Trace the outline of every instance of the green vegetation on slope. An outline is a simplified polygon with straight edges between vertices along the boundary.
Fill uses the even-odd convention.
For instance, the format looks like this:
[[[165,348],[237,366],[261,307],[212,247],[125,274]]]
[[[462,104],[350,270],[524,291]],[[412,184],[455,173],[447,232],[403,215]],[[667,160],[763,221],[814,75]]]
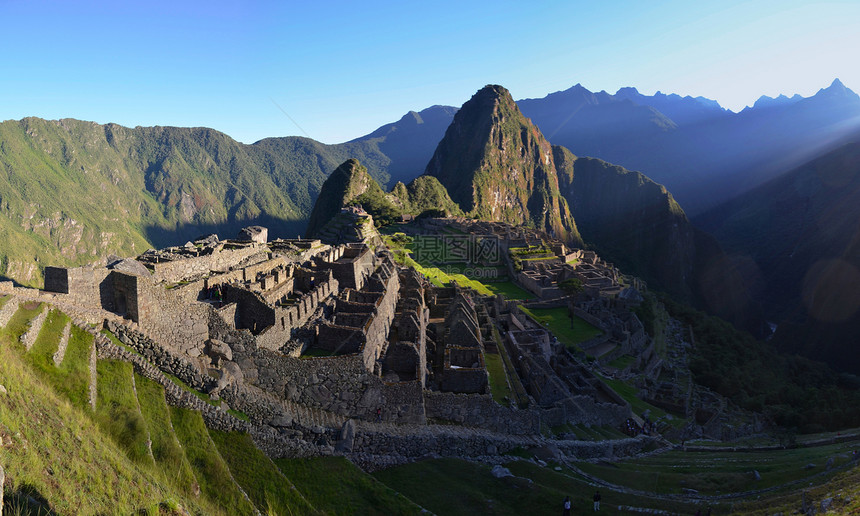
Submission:
[[[530,315],[539,323],[547,328],[569,349],[576,350],[579,343],[586,341],[601,335],[602,331],[579,317],[570,316],[566,307],[552,308],[528,308],[521,306],[522,311]]]
[[[562,473],[524,461],[515,461],[504,465],[517,475],[513,477],[495,478],[491,475],[489,466],[453,459],[436,459],[418,462],[375,472],[374,476],[391,487],[398,490],[428,509],[439,514],[452,515],[495,514],[501,515],[546,514],[560,513],[564,496],[571,496],[575,513],[587,507],[590,513],[594,487],[589,483],[568,473]],[[629,505],[637,507],[666,509],[691,514],[695,511],[695,505],[687,503],[659,500],[613,492],[601,489],[604,501],[603,508],[608,512],[619,505]]]
[[[696,342],[689,360],[689,365],[695,381],[727,397],[742,407],[750,410],[763,412],[773,418],[779,425],[808,433],[826,430],[860,426],[860,392],[856,383],[847,383],[845,375],[836,375],[827,365],[800,357],[782,355],[769,343],[756,340],[747,333],[741,332],[725,321],[664,298],[662,300],[670,314],[692,327]]]
[[[53,356],[56,351],[65,326],[70,320],[65,314],[53,309],[48,316],[33,347],[27,355],[27,359],[35,370],[51,385],[58,394],[63,395],[74,405],[80,408],[88,407],[89,399],[89,363],[90,351],[93,344],[91,335],[77,327],[72,326],[64,357],[59,367],[54,364]]]
[[[405,515],[421,513],[421,509],[411,501],[359,469],[344,457],[319,457],[306,459],[276,459],[275,462],[284,474],[290,479],[305,498],[317,508],[327,514],[344,516],[358,514],[373,516],[382,516],[394,514]]]
[[[55,512],[61,514],[132,514],[143,508],[157,513],[160,502],[167,507],[180,503],[188,507],[194,506],[152,477],[149,472],[133,462],[106,436],[89,416],[60,395],[31,368],[13,348],[14,338],[6,328],[0,331],[0,382],[7,390],[0,397],[0,433],[4,444],[0,449],[0,461],[6,473],[6,502],[20,492],[47,501]],[[10,514],[17,514],[7,505]]]
[[[234,477],[258,508],[269,513],[280,514],[316,514],[315,510],[268,457],[267,457],[256,447],[248,434],[230,433],[211,430],[209,432],[220,454],[224,459]]]
[[[294,236],[302,231],[316,196],[327,175],[350,156],[363,160],[377,180],[386,183],[389,160],[379,149],[378,142],[357,142],[327,146],[306,138],[271,138],[246,146],[220,132],[204,128],[149,127],[127,128],[112,124],[103,125],[70,119],[55,121],[28,118],[0,123],[0,186],[0,274],[28,285],[39,285],[43,265],[78,265],[100,260],[110,253],[125,256],[136,255],[148,248],[180,244],[203,233],[217,232],[223,238],[232,238],[243,225],[258,224],[270,227],[270,236]]]
[[[224,510],[227,514],[254,514],[254,508],[244,497],[238,486],[234,481],[228,466],[219,454],[208,433],[207,429],[200,413],[182,408],[170,407],[171,420],[176,436],[180,442],[193,469],[202,493]]]
[[[146,421],[151,441],[151,449],[157,468],[162,474],[163,478],[168,479],[179,489],[186,494],[193,494],[197,483],[187,458],[173,431],[168,407],[165,400],[163,387],[155,382],[135,373],[135,385],[141,412]]]
[[[109,360],[99,360],[97,364],[98,377],[97,386],[97,398],[95,418],[110,436],[124,449],[133,461],[153,467],[154,463],[149,447],[149,430],[141,412],[134,389],[134,377],[132,363]]]
[[[616,484],[659,493],[682,493],[684,489],[694,489],[703,494],[712,495],[723,493],[750,491],[781,486],[789,482],[805,480],[827,471],[825,464],[833,457],[831,468],[850,463],[849,454],[857,443],[843,443],[826,446],[769,451],[732,452],[728,451],[696,452],[671,451],[652,456],[619,461],[611,463],[582,463],[578,465],[583,471]],[[754,480],[753,469],[761,474],[761,480]]]
[[[519,110],[508,91],[504,87],[491,85],[481,89],[459,110],[425,170],[425,174],[436,177],[446,188],[452,199],[469,215],[485,220],[502,221],[541,229],[568,243],[582,243],[568,204],[559,191],[559,183],[551,146],[536,127]]]

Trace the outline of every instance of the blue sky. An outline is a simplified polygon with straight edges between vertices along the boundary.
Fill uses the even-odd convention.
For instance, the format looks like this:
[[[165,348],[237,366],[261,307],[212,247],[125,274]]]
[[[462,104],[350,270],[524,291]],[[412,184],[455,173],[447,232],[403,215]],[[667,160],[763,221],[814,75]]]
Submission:
[[[811,95],[838,76],[848,87],[860,91],[860,69],[856,52],[860,47],[860,2],[734,1],[592,1],[540,2],[536,6],[518,2],[370,2],[184,2],[57,2],[0,0],[0,42],[5,54],[0,64],[0,120],[37,116],[54,119],[68,117],[127,125],[211,126],[247,144],[267,136],[306,135],[329,144],[356,138],[411,111],[437,104],[460,105],[486,83],[504,84],[516,98],[539,97],[579,83],[596,92],[632,85],[648,95],[658,91],[713,98],[736,112],[763,94]]]

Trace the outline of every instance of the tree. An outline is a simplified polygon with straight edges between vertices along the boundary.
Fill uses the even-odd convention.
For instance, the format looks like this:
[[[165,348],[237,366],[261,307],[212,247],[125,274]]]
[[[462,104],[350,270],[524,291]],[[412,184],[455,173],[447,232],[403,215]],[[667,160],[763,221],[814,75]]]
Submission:
[[[570,278],[561,282],[557,285],[566,293],[569,295],[574,296],[579,293],[583,292],[584,288],[581,281],[577,278]]]

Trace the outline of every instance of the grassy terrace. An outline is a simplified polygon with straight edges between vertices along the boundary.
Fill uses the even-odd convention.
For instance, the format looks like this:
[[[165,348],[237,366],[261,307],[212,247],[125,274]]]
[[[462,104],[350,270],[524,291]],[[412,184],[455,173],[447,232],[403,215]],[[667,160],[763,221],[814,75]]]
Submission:
[[[509,385],[502,358],[499,353],[486,351],[485,356],[485,361],[489,377],[490,387],[493,399],[498,403],[508,407],[512,392]]]
[[[521,310],[531,316],[539,323],[551,331],[568,349],[579,350],[578,344],[598,336],[603,332],[581,318],[575,316],[571,318],[566,307],[552,308],[528,308],[521,306]]]
[[[605,383],[630,404],[634,413],[641,416],[646,410],[650,410],[650,418],[653,422],[668,415],[664,410],[654,406],[638,398],[636,388],[620,380],[610,378],[600,377],[603,382]],[[674,417],[669,423],[671,426],[678,427],[683,426],[684,422],[683,418]]]
[[[135,462],[148,466],[155,465],[148,446],[149,436],[149,429],[143,417],[135,395],[133,369],[129,362],[102,360],[97,363],[98,378],[97,385],[97,400],[95,418],[103,428],[129,456]]]
[[[529,399],[524,387],[518,375],[515,370],[512,362],[505,347],[497,328],[493,325],[492,330],[492,335],[497,347],[500,357],[504,364],[504,368],[507,374],[508,385],[515,400],[518,406],[522,409],[527,407],[529,403]]]
[[[0,397],[0,430],[5,444],[0,449],[0,459],[6,474],[7,509],[9,514],[31,514],[26,508],[18,513],[8,499],[14,492],[46,497],[56,514],[132,514],[143,508],[150,514],[157,514],[159,502],[177,501],[170,490],[166,488],[149,473],[133,462],[108,439],[86,411],[76,407],[51,387],[14,348],[13,342],[5,330],[0,330],[0,383],[8,388],[8,392]],[[188,501],[179,499],[184,506],[194,508]]]
[[[154,458],[158,469],[165,479],[172,481],[177,488],[189,495],[193,495],[196,478],[179,442],[172,429],[169,410],[164,397],[164,390],[162,386],[142,376],[135,374],[135,384],[141,413],[148,424],[150,434],[152,454]]]
[[[60,366],[56,367],[53,360],[53,356],[56,351],[64,328],[69,318],[60,312],[52,311],[47,318],[33,347],[27,357],[32,366],[58,393],[67,397],[73,405],[82,408],[87,407],[89,402],[89,359],[93,339],[90,334],[76,326],[72,326],[64,358]]]
[[[20,305],[18,309],[3,330],[12,340],[12,342],[19,343],[21,335],[25,333],[28,327],[29,323],[43,308],[42,304],[31,302]]]
[[[846,465],[851,450],[856,447],[856,443],[843,443],[834,445],[763,452],[694,452],[672,451],[653,456],[609,463],[582,463],[578,465],[583,471],[616,484],[659,493],[682,493],[682,489],[694,489],[705,495],[765,489],[797,481],[804,482],[815,475],[825,472],[828,459],[833,458],[833,466]],[[753,476],[753,470],[760,472],[761,479],[756,481]]]
[[[170,407],[171,420],[175,433],[183,448],[189,461],[193,468],[202,493],[224,510],[227,514],[254,514],[254,507],[243,496],[238,486],[234,481],[228,466],[218,452],[212,441],[209,437],[207,429],[199,412],[174,407]]]
[[[276,459],[275,463],[292,482],[301,494],[319,510],[331,515],[348,515],[359,514],[375,516],[384,516],[394,514],[408,515],[421,513],[421,508],[407,498],[368,475],[343,457],[321,457],[310,459]]]
[[[271,514],[316,514],[315,510],[293,486],[289,479],[279,470],[277,466],[256,447],[248,434],[228,433],[210,430],[210,434],[220,454],[228,465],[232,475],[258,508],[264,508]]]
[[[450,253],[444,247],[444,242],[435,237],[422,235],[411,237],[401,235],[384,235],[385,242],[392,251],[399,264],[413,267],[436,286],[449,286],[453,280],[463,287],[471,288],[480,294],[489,296],[496,295],[503,295],[508,299],[525,300],[535,298],[532,294],[507,279],[507,271],[503,265],[475,265],[463,263],[436,265],[433,259],[446,256]]]
[[[382,482],[405,495],[430,511],[447,515],[495,514],[499,515],[554,514],[560,511],[561,503],[565,496],[571,496],[575,514],[582,513],[585,508],[591,513],[591,497],[594,493],[594,486],[568,472],[557,472],[550,468],[543,468],[530,462],[516,461],[505,464],[516,476],[496,479],[491,475],[489,466],[453,459],[436,459],[409,464],[375,472],[374,476]],[[656,508],[689,514],[695,513],[696,505],[623,494],[601,489],[604,510],[608,513],[620,504],[648,508]]]

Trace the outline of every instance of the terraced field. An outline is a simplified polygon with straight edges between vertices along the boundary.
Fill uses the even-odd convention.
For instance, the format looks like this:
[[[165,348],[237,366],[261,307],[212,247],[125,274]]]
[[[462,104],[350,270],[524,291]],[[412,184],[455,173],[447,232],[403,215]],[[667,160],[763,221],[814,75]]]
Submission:
[[[860,471],[854,451],[860,451],[859,431],[798,437],[799,448],[757,451],[694,443],[696,451],[678,449],[612,462],[556,462],[542,449],[517,450],[506,464],[514,477],[497,478],[490,474],[490,466],[453,459],[424,460],[367,475],[342,457],[270,460],[253,445],[249,435],[208,430],[199,412],[167,406],[163,386],[136,373],[128,362],[93,359],[94,338],[90,328],[78,328],[64,313],[38,303],[15,303],[16,309],[0,332],[0,461],[6,472],[4,507],[9,514],[27,513],[22,505],[36,503],[59,514],[92,513],[235,514],[419,514],[422,507],[439,514],[540,514],[557,512],[564,497],[571,496],[576,510],[588,509],[593,491],[600,488],[606,512],[624,514],[650,510],[686,514],[711,507],[714,514],[757,514],[790,513],[800,508],[802,489],[814,504],[828,503],[840,513],[855,514],[860,510]],[[616,429],[576,426],[552,429],[557,433],[572,433],[582,440],[599,441],[623,437]],[[509,381],[503,395],[517,399],[522,386]],[[770,439],[758,438],[740,446],[772,446]],[[500,354],[496,377],[504,378],[505,356]],[[20,341],[27,334],[35,336],[29,349]]]
[[[194,514],[418,514],[421,508],[342,459],[270,460],[256,448],[247,434],[218,432],[207,428],[199,412],[167,406],[163,386],[134,372],[131,363],[111,360],[93,360],[94,335],[77,326],[64,313],[38,303],[22,303],[0,331],[0,384],[6,389],[0,397],[0,461],[6,473],[4,513],[15,514],[46,513],[177,514],[186,510]],[[350,479],[336,482],[338,502],[317,497],[322,481],[331,483],[331,478]],[[36,336],[29,351],[20,340],[28,331]],[[89,402],[94,394],[95,408]]]

